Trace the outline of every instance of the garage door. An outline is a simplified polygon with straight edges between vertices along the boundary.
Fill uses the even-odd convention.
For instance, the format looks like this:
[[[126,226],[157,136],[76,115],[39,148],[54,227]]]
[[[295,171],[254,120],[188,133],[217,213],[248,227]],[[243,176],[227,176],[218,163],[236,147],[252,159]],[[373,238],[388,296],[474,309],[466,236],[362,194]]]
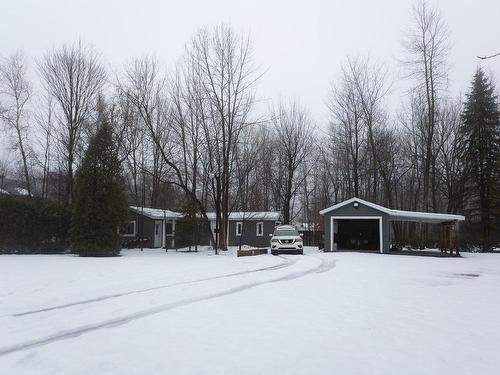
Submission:
[[[380,240],[379,219],[334,219],[339,222],[335,225],[336,229],[336,233],[334,235],[334,241],[336,244],[338,250],[355,250],[380,251]]]

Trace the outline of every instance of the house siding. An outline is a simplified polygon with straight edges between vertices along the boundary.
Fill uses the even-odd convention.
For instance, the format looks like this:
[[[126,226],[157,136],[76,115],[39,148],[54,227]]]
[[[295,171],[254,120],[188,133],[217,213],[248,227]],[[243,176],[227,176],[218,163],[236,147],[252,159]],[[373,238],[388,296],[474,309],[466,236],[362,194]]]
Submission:
[[[325,234],[324,251],[332,251],[331,246],[331,217],[343,216],[347,217],[351,216],[352,217],[356,216],[361,217],[365,216],[368,217],[382,217],[382,246],[383,244],[382,252],[387,252],[390,248],[390,223],[388,214],[363,204],[359,202],[358,208],[354,208],[353,204],[349,204],[328,212],[324,214],[324,232]]]
[[[136,238],[144,238],[148,240],[144,242],[144,247],[151,248],[154,246],[154,228],[155,220],[143,215],[137,213],[132,211],[131,210],[129,216],[131,221],[136,221]]]
[[[243,221],[231,220],[229,222],[228,245],[233,246],[246,245],[257,247],[269,247],[270,241],[270,237],[269,235],[273,233],[275,226],[275,220],[249,220]],[[236,228],[237,222],[243,222],[242,236],[236,236]],[[263,222],[263,236],[257,236],[257,223]]]

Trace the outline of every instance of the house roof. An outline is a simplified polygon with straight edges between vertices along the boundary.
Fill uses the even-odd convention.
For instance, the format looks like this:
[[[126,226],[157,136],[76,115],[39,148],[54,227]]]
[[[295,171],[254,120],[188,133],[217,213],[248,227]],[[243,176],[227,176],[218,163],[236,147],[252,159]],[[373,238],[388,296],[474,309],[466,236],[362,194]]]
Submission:
[[[360,203],[389,215],[390,220],[410,221],[432,223],[440,223],[452,221],[464,221],[465,217],[461,215],[447,214],[437,213],[419,212],[398,210],[390,209],[362,199],[354,197],[325,209],[321,210],[319,214],[323,215],[339,208],[350,204],[356,202]]]
[[[152,219],[160,220],[167,219],[172,219],[183,218],[184,214],[168,210],[159,209],[142,207],[130,206],[130,210],[136,213],[141,214]]]
[[[242,220],[240,221],[249,220],[271,220],[278,221],[282,218],[280,212],[274,211],[267,212],[231,212],[229,216],[229,220]],[[207,218],[210,220],[215,220],[216,216],[216,212],[207,212]]]
[[[2,189],[0,189],[0,194],[8,195],[21,196],[28,196],[29,194],[27,190],[23,188],[16,186],[6,186]]]
[[[28,196],[29,194],[28,190],[20,187],[15,187],[14,190],[17,195],[24,196]]]
[[[168,210],[159,209],[142,207],[130,206],[130,210],[156,220],[169,219],[175,219],[184,218],[185,214]],[[232,212],[229,216],[229,220],[271,220],[278,221],[281,217],[280,212]],[[210,220],[215,220],[216,216],[216,212],[207,212],[207,218]]]

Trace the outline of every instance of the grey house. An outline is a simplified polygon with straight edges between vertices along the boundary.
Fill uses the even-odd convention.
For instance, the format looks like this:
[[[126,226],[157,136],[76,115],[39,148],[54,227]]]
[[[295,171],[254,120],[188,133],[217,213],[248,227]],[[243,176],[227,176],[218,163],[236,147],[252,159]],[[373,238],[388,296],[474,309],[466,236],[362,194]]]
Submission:
[[[227,239],[228,246],[248,245],[254,247],[268,247],[270,240],[270,234],[272,234],[276,225],[281,225],[281,216],[280,212],[232,212],[229,216]],[[210,222],[210,228],[213,234],[216,228],[216,214],[210,211],[207,215]]]
[[[390,251],[391,235],[391,221],[407,221],[440,224],[448,230],[454,230],[458,232],[458,222],[466,220],[464,216],[460,215],[433,213],[415,212],[390,209],[355,197],[320,211],[320,214],[324,216],[324,251],[359,250],[378,251],[382,253]]]
[[[137,240],[142,239],[142,246],[149,248],[174,248],[187,246],[190,241],[191,235],[193,229],[187,226],[184,214],[168,210],[130,206],[130,221],[120,228],[120,234],[125,242],[136,242],[136,246],[140,245]],[[270,236],[273,232],[276,225],[281,224],[281,216],[279,212],[234,212],[229,215],[229,223],[227,237],[228,246],[248,245],[254,247],[269,247]],[[198,245],[209,245],[211,241],[207,223],[206,232],[198,238]],[[212,212],[208,212],[209,227],[213,234],[216,228],[216,215]],[[186,234],[189,238],[186,242]]]
[[[120,234],[125,240],[144,239],[143,246],[150,248],[175,248],[175,233],[177,221],[183,218],[183,214],[167,210],[129,206],[130,217],[130,221],[120,228]]]

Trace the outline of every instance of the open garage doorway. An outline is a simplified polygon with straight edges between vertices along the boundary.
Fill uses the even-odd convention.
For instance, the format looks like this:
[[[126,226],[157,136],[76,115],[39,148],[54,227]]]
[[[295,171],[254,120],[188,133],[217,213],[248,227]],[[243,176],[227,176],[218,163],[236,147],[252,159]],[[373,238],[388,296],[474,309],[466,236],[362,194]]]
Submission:
[[[375,217],[364,218],[356,217],[352,217],[346,218],[339,217],[335,218],[332,218],[334,247],[338,250],[357,251],[381,251],[381,238],[382,234],[381,225],[381,218]]]

